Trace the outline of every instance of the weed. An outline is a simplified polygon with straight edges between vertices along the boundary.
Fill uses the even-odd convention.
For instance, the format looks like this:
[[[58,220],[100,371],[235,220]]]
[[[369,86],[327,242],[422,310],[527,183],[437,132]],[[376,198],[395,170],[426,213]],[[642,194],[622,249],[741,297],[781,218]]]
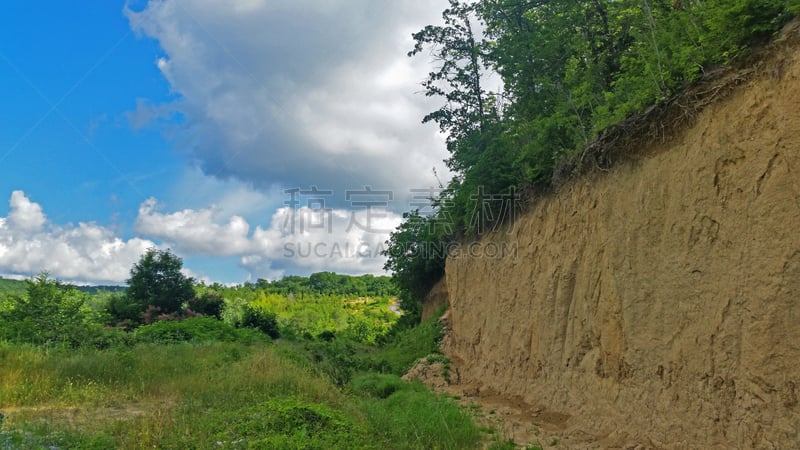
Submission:
[[[350,385],[350,390],[360,395],[381,398],[386,398],[395,392],[403,388],[404,383],[397,375],[386,374],[368,373],[354,378]]]
[[[488,450],[517,450],[517,445],[513,439],[509,439],[504,441],[494,442],[488,446]]]
[[[475,447],[482,435],[455,402],[433,393],[419,383],[404,383],[397,375],[370,373],[354,375],[346,392],[339,391],[319,370],[303,348],[294,343],[192,342],[138,344],[102,350],[90,349],[47,349],[24,345],[0,344],[0,408],[7,413],[0,436],[0,449],[35,448],[340,448],[455,449]],[[354,350],[353,359],[364,356]]]

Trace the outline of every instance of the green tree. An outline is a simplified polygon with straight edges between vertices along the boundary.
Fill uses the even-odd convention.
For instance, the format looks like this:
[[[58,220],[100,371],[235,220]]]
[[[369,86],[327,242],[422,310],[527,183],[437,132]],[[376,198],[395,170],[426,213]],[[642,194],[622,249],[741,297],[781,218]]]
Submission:
[[[484,88],[484,77],[490,63],[486,58],[488,44],[476,29],[482,25],[476,10],[478,3],[473,3],[450,0],[449,7],[442,14],[445,25],[441,26],[428,25],[412,36],[415,41],[415,48],[407,54],[414,57],[428,48],[437,66],[422,83],[426,96],[443,98],[444,103],[440,108],[426,115],[422,123],[436,122],[446,137],[451,158],[447,160],[448,166],[456,172],[461,173],[475,163],[484,146],[489,128],[499,118],[493,94]]]
[[[413,34],[416,44],[409,57],[429,50],[435,66],[423,83],[426,95],[444,100],[442,106],[426,115],[422,122],[435,121],[446,136],[450,167],[455,175],[434,205],[437,213],[428,219],[411,212],[389,240],[387,269],[392,271],[406,310],[412,309],[444,269],[444,255],[425,252],[464,233],[481,233],[472,225],[480,197],[511,196],[526,184],[538,189],[550,189],[555,174],[569,175],[571,170],[584,164],[585,151],[608,127],[669,99],[710,69],[745,53],[752,44],[773,37],[784,23],[800,13],[800,0],[483,0],[470,2],[450,0],[441,26],[430,25]],[[494,71],[502,78],[504,91],[499,95],[485,90],[486,73]],[[491,220],[508,218],[492,204],[487,212]],[[604,156],[592,155],[595,162]]]
[[[393,280],[400,290],[400,299],[402,308],[407,314],[418,317],[421,313],[421,302],[423,297],[444,274],[446,251],[446,242],[437,228],[436,217],[427,217],[420,215],[417,210],[404,214],[404,220],[395,232],[390,235],[384,256],[388,257],[383,269],[391,272]]]
[[[158,308],[161,313],[166,314],[178,313],[183,310],[185,304],[194,298],[193,279],[185,276],[181,271],[183,260],[168,250],[162,250],[150,248],[131,269],[126,296],[129,303],[137,306],[137,310],[142,314],[150,306]]]
[[[57,342],[66,342],[77,346],[91,326],[91,312],[86,305],[87,294],[78,291],[75,287],[50,278],[47,273],[42,273],[32,280],[25,280],[26,291],[25,295],[14,295],[9,298],[10,308],[0,313],[0,321],[5,324],[0,331],[0,337],[9,340],[42,344]]]

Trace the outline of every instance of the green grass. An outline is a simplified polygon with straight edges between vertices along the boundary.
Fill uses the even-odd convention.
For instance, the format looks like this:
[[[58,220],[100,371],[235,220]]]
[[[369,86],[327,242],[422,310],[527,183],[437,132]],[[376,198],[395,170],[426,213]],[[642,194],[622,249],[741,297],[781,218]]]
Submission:
[[[0,343],[0,410],[7,416],[0,426],[0,449],[49,448],[189,448],[332,448],[455,449],[476,447],[482,434],[454,401],[436,395],[420,385],[405,383],[394,375],[360,375],[346,390],[337,389],[293,343],[279,342],[182,342],[170,344],[145,344],[107,349],[48,349],[25,345]]]
[[[455,402],[442,397],[433,396],[422,384],[412,384],[388,396],[385,400],[372,400],[365,402],[370,425],[377,437],[396,446],[391,448],[428,449],[459,449],[474,448],[483,435],[473,423],[469,415],[465,414]]]
[[[418,359],[439,354],[439,346],[443,333],[441,325],[437,317],[428,320],[415,327],[402,330],[393,335],[388,342],[373,351],[369,357],[368,363],[370,368],[377,371],[401,375],[411,368]]]

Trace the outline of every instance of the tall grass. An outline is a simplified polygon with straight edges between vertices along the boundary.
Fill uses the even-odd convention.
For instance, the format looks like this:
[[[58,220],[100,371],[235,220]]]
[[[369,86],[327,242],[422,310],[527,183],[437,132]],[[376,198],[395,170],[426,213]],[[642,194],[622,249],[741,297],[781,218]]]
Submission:
[[[354,390],[339,390],[288,343],[207,342],[203,343],[147,344],[103,350],[87,349],[50,349],[0,343],[0,410],[7,416],[0,426],[0,449],[45,448],[302,448],[473,448],[481,437],[469,418],[457,406],[419,386],[393,380],[397,388],[383,397]]]

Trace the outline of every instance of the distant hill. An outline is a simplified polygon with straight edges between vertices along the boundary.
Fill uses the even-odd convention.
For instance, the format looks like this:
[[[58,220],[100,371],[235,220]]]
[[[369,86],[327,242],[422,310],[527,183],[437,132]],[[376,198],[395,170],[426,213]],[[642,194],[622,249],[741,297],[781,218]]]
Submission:
[[[7,294],[20,294],[25,293],[26,289],[25,281],[19,280],[7,279],[0,277],[0,295]],[[124,286],[74,286],[80,291],[92,294],[96,294],[99,292],[122,292],[127,288]]]
[[[127,288],[124,286],[117,286],[102,285],[98,286],[75,286],[80,291],[85,292],[91,294],[95,294],[99,292],[110,292],[114,293],[119,292],[124,292]]]
[[[24,293],[26,289],[25,283],[23,281],[0,278],[0,295],[5,294],[11,294]]]

